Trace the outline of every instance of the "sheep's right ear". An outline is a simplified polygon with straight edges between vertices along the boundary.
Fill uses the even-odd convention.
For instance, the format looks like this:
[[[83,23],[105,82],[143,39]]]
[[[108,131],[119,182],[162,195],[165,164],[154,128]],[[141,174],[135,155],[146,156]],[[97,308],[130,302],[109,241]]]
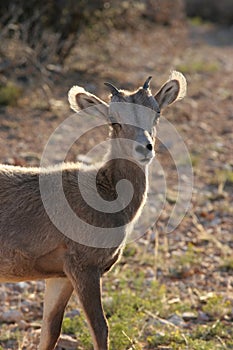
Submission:
[[[175,71],[173,71],[170,76],[168,81],[164,84],[154,97],[158,103],[161,110],[162,109],[169,105],[178,100],[183,99],[186,94],[187,87],[187,83],[185,78],[182,73]]]
[[[98,117],[104,117],[107,121],[108,119],[108,104],[96,96],[88,92],[83,88],[78,86],[74,86],[69,90],[68,94],[68,98],[70,105],[71,109],[72,109],[77,112],[88,109],[90,107],[89,111],[90,111],[92,115],[94,115]],[[87,110],[86,113],[89,114]]]

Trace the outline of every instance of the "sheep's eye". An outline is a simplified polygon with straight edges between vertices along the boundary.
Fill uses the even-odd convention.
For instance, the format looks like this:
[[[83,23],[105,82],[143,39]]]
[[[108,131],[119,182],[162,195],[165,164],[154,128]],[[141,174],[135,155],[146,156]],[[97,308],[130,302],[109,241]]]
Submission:
[[[111,124],[113,128],[114,129],[118,132],[122,129],[122,125],[118,123],[115,122]]]
[[[149,132],[150,135],[153,139],[156,135],[156,129],[157,128],[153,127],[152,131]]]
[[[160,118],[160,113],[157,112],[154,119],[153,125],[156,126],[157,125]]]

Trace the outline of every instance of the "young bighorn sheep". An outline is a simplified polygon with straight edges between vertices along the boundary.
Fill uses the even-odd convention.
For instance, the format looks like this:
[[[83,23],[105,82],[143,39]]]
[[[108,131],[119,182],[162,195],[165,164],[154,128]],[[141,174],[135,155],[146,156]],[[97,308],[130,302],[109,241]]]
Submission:
[[[42,279],[46,281],[42,329],[39,350],[53,350],[60,333],[64,310],[74,289],[77,294],[86,316],[92,337],[95,350],[108,350],[108,328],[101,301],[101,276],[112,267],[120,257],[127,235],[132,230],[133,224],[140,214],[146,199],[148,183],[147,178],[147,168],[154,156],[155,128],[160,116],[160,111],[173,102],[184,97],[186,90],[186,81],[181,73],[173,72],[170,78],[153,97],[149,85],[151,77],[148,78],[144,85],[134,92],[120,90],[106,82],[111,91],[111,99],[109,104],[78,86],[73,87],[69,92],[69,101],[72,109],[79,111],[91,107],[91,114],[104,118],[109,125],[111,145],[109,151],[96,171],[96,166],[85,166],[79,163],[63,163],[62,165],[48,168],[26,168],[0,165],[0,282],[8,282]],[[91,207],[85,200],[80,188],[82,180],[88,196],[92,198],[93,186],[87,184],[94,179],[99,197],[106,203],[117,202],[116,210],[105,212]],[[71,209],[81,221],[88,223],[88,231],[83,232],[81,226],[77,226],[75,222],[69,222],[57,195],[56,179],[61,174],[64,194]],[[122,180],[128,180],[133,188],[132,197],[128,204],[127,198],[118,196],[117,186]],[[54,222],[52,215],[47,210],[44,200],[52,198],[55,194],[55,201],[48,202],[55,208],[53,213],[57,215],[68,231],[62,233]],[[91,236],[86,246],[79,238]],[[130,187],[128,182],[123,182],[123,193]],[[99,239],[95,240],[98,230],[105,232]],[[41,193],[40,183],[46,187],[45,195]],[[67,232],[72,231],[72,238]]]

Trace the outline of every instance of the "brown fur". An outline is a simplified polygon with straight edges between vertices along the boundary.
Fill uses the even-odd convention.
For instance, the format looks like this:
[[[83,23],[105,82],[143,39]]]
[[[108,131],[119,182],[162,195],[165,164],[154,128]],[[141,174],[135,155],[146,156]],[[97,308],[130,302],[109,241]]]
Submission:
[[[81,196],[77,179],[77,172],[85,175],[87,191],[92,191],[89,182],[95,175],[93,166],[85,167],[79,163],[75,164],[68,163],[48,169],[15,167],[0,165],[0,282],[46,279],[46,283],[42,332],[39,350],[53,350],[60,332],[64,310],[74,288],[85,312],[92,336],[95,350],[108,350],[108,329],[101,302],[101,276],[113,266],[121,255],[127,233],[132,229],[134,221],[138,218],[146,200],[148,186],[146,173],[143,169],[148,165],[140,166],[135,161],[132,150],[124,148],[119,141],[116,147],[122,151],[122,159],[125,155],[133,161],[124,159],[112,160],[110,156],[117,150],[112,148],[99,168],[96,181],[98,192],[103,199],[110,201],[117,199],[116,185],[120,179],[128,179],[134,187],[134,192],[132,200],[126,208],[116,213],[102,213],[90,207]],[[47,214],[41,198],[39,182],[40,176],[49,181],[48,196],[55,190],[53,186],[55,177],[62,172],[64,193],[69,204],[77,216],[93,226],[92,232],[96,232],[94,226],[112,228],[119,226],[124,226],[119,231],[118,244],[112,247],[104,248],[83,245],[69,238],[54,226]],[[128,93],[123,96],[128,102],[141,104],[154,110],[161,108],[179,98],[179,83],[170,83],[168,92],[165,85],[158,93],[158,101],[151,100],[152,94],[139,89],[136,93]],[[96,113],[104,116],[107,121],[109,117],[107,104],[81,88],[77,87],[70,93],[69,97],[72,108],[76,110],[87,107],[91,103],[95,103],[97,107]],[[142,142],[142,148],[149,144],[154,144],[153,133],[155,122],[151,122],[147,130],[141,131],[126,125],[112,127],[111,137],[116,139],[120,137],[135,140],[139,137]],[[83,234],[73,222],[67,222],[67,227],[73,229],[76,240]],[[178,74],[174,80],[181,79]],[[61,216],[61,220],[67,221],[65,217]],[[170,84],[174,91],[170,92]]]

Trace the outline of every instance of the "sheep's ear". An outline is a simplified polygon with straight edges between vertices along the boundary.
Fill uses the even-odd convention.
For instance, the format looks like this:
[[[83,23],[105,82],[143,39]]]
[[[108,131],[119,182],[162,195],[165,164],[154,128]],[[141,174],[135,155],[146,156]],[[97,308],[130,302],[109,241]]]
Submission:
[[[89,111],[91,111],[91,114],[99,117],[103,117],[108,120],[108,104],[96,96],[88,92],[83,88],[78,86],[74,86],[69,90],[68,94],[68,98],[70,105],[71,109],[72,109],[77,112],[87,109],[90,107],[92,107]],[[88,113],[88,109],[86,112]]]
[[[187,83],[185,77],[180,72],[174,71],[173,71],[169,79],[160,89],[156,94],[155,96],[154,96],[159,105],[160,109],[162,109],[174,102],[183,98],[186,94],[187,87]]]

